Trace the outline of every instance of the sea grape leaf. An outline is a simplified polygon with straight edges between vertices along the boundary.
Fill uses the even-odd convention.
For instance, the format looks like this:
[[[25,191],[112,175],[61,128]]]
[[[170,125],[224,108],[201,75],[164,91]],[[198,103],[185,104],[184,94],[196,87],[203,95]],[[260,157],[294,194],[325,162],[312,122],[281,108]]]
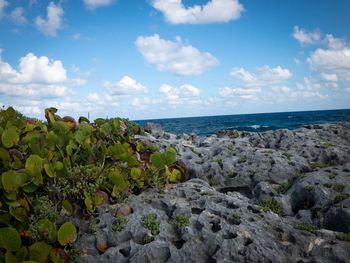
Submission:
[[[23,207],[27,210],[25,211],[30,211],[29,202],[28,204],[28,199],[26,197],[22,197],[18,199],[18,203]]]
[[[10,206],[9,210],[10,214],[14,217],[19,221],[21,222],[25,222],[28,218],[28,215],[26,211],[23,207],[16,207]]]
[[[106,136],[106,135],[111,134],[112,130],[112,127],[110,123],[106,122],[107,123],[102,124],[100,128],[101,132]]]
[[[55,226],[50,220],[46,219],[42,219],[38,221],[38,224],[39,232],[42,238],[43,238],[50,242],[54,242],[56,239],[57,235],[57,231]]]
[[[6,192],[10,193],[13,192],[17,192],[19,187],[23,186],[25,184],[26,180],[26,175],[22,173],[19,173],[15,171],[7,171],[2,174],[1,179],[2,184]]]
[[[85,117],[81,116],[81,118],[80,116],[78,122],[81,123],[85,123],[83,122],[87,123],[90,123],[90,121]]]
[[[162,157],[161,153],[157,152],[152,154],[151,154],[150,158],[151,162],[156,168],[160,169],[164,168],[165,164]]]
[[[71,215],[75,212],[74,211],[72,204],[66,199],[62,201],[62,207],[66,210],[69,215]]]
[[[6,149],[2,148],[0,148],[0,158],[3,162],[5,164],[10,161],[10,157],[9,153]]]
[[[181,172],[177,169],[173,169],[173,170],[170,175],[169,178],[169,182],[174,183],[176,183],[180,181],[181,179]]]
[[[93,200],[91,196],[86,192],[84,192],[85,197],[84,202],[86,207],[91,214],[94,210],[93,204]]]
[[[118,191],[122,192],[123,191],[128,187],[128,183],[117,169],[113,169],[115,170],[110,171],[108,179],[112,181],[115,186],[118,190]]]
[[[77,237],[77,233],[76,228],[71,222],[67,222],[63,224],[58,231],[58,242],[63,246],[67,245],[65,244],[70,244],[74,243]]]
[[[26,193],[31,193],[35,192],[38,188],[38,186],[33,183],[31,183],[29,184],[24,186],[23,189]]]
[[[39,263],[43,263],[47,261],[49,255],[52,248],[52,247],[44,242],[36,242],[29,247],[29,259],[35,261]]]
[[[20,249],[21,245],[21,239],[19,234],[16,229],[9,227],[2,227],[4,228],[0,228],[0,248],[3,248],[10,251],[16,251]]]
[[[9,250],[7,250],[5,256],[5,262],[8,263],[20,263],[20,262],[17,258],[17,257],[12,254]]]
[[[45,164],[44,167],[44,169],[47,175],[52,178],[53,177],[55,177],[55,174],[53,170],[52,165],[48,164]]]
[[[34,155],[29,156],[29,157],[26,161],[25,167],[28,172],[32,174],[40,173],[42,169],[43,165],[43,164],[42,160],[40,156],[34,154]]]
[[[16,254],[15,254],[18,260],[21,262],[25,261],[25,259],[26,259],[28,255],[28,251],[27,247],[23,246],[17,251],[16,250]]]
[[[163,157],[165,165],[169,165],[168,166],[174,163],[175,161],[176,163],[176,150],[174,148],[170,147],[164,154],[163,152]]]
[[[6,148],[10,148],[14,146],[13,145],[18,143],[19,139],[19,135],[17,132],[17,128],[13,126],[9,126],[11,127],[6,128],[2,134],[2,143]]]

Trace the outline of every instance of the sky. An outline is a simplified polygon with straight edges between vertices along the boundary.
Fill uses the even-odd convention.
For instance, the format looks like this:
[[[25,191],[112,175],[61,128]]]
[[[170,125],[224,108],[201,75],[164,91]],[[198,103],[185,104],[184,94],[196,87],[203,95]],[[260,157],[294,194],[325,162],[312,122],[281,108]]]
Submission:
[[[350,0],[263,0],[51,0],[0,0],[0,105],[12,106],[28,116],[42,118],[46,107],[56,107],[60,115],[100,117],[125,117],[133,120],[199,116],[350,108]]]

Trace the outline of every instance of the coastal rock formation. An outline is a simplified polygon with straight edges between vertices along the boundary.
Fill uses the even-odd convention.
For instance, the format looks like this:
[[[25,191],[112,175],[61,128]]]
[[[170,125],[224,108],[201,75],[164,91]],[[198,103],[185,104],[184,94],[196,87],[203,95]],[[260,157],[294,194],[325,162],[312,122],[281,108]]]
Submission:
[[[342,233],[350,233],[350,122],[337,124],[313,125],[295,130],[281,130],[258,133],[231,131],[221,131],[208,137],[200,138],[194,135],[177,136],[163,131],[158,125],[148,125],[145,130],[149,133],[137,139],[156,144],[161,150],[175,145],[181,161],[185,163],[188,169],[186,182],[170,186],[163,190],[149,189],[137,196],[128,197],[124,204],[112,206],[107,205],[99,208],[98,216],[95,220],[77,222],[84,234],[79,238],[77,243],[82,252],[83,262],[349,262],[350,254],[350,236]],[[93,227],[93,231],[83,231]],[[129,211],[124,214],[119,211]]]

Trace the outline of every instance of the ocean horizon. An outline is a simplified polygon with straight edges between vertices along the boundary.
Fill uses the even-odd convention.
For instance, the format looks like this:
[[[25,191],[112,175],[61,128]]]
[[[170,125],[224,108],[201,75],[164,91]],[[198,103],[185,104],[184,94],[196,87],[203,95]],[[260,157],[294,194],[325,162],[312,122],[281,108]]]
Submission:
[[[191,117],[184,117],[155,119],[135,120],[133,121],[142,126],[146,125],[148,123],[155,123],[160,124],[165,131],[176,134],[190,134],[194,133],[200,136],[204,136],[212,134],[220,130],[234,130],[256,132],[261,132],[270,130],[285,129],[296,129],[306,125],[342,122],[346,121],[350,119],[350,109],[337,109],[335,110],[323,110],[301,111],[283,112],[261,113],[238,114],[226,115],[205,116]]]

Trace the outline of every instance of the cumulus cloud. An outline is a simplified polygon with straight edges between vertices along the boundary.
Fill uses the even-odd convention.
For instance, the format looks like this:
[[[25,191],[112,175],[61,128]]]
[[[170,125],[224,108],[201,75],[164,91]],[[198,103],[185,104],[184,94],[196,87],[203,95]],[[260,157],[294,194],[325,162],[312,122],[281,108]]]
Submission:
[[[124,76],[121,80],[115,83],[112,83],[108,81],[104,81],[102,85],[102,87],[106,89],[110,95],[116,96],[123,95],[127,95],[138,94],[147,92],[147,88],[132,78],[128,76]]]
[[[0,95],[23,97],[33,97],[37,98],[50,97],[57,97],[66,95],[70,86],[75,80],[68,79],[66,70],[63,66],[62,62],[58,60],[49,60],[47,56],[38,57],[32,53],[28,53],[25,57],[20,58],[18,71],[0,57]]]
[[[0,0],[0,19],[1,19],[3,15],[4,17],[4,11],[7,6],[8,6],[8,2],[5,0]]]
[[[24,9],[21,7],[17,7],[12,11],[10,15],[10,19],[16,24],[22,25],[28,22],[24,15]]]
[[[297,26],[295,26],[293,32],[293,37],[302,45],[309,45],[319,43],[321,39],[321,35],[319,31],[318,30],[312,31],[314,32],[309,32],[304,29],[300,28]]]
[[[278,102],[285,101],[308,100],[314,100],[325,99],[329,96],[324,93],[322,89],[326,86],[317,81],[311,79],[307,77],[305,77],[302,82],[297,82],[295,86],[296,87],[292,88],[285,86],[272,87],[272,93],[270,93],[270,97],[274,97]]]
[[[319,48],[312,52],[307,61],[313,71],[319,72],[324,79],[332,81],[342,80],[350,83],[350,49],[343,41],[339,39],[335,39],[332,37],[330,42],[328,48]]]
[[[58,5],[56,5],[52,2],[51,1],[47,8],[47,18],[45,19],[40,16],[36,17],[35,22],[35,24],[38,30],[44,34],[48,36],[56,36],[57,34],[58,29],[60,29],[62,25],[62,18],[64,14],[64,12],[62,8]]]
[[[195,98],[193,97],[198,97],[200,93],[199,89],[191,85],[185,84],[177,88],[171,86],[167,84],[163,84],[159,89],[160,92],[165,95],[165,98],[173,103],[179,103],[181,100],[185,100]]]
[[[240,4],[239,0],[212,0],[208,1],[204,6],[196,5],[188,8],[183,5],[182,0],[152,0],[152,6],[159,11],[163,13],[167,22],[174,24],[200,24],[217,23],[228,22],[228,21],[240,18],[241,14],[244,10],[243,4]]]
[[[87,8],[91,10],[93,10],[100,7],[103,7],[111,5],[115,0],[84,0],[84,3]]]
[[[178,75],[189,76],[194,75],[198,75],[212,68],[218,64],[218,60],[211,54],[207,52],[202,52],[190,45],[185,45],[178,36],[175,41],[161,39],[159,35],[155,34],[156,35],[144,37],[142,36],[138,37],[135,43],[139,51],[143,56],[147,63],[156,66],[157,70],[162,71],[166,71]]]
[[[270,67],[266,65],[261,67],[257,68],[255,73],[251,73],[243,68],[234,68],[229,74],[240,79],[248,86],[259,86],[259,87],[279,84],[288,81],[292,77],[292,73],[287,69],[279,66],[274,68],[270,68]]]

